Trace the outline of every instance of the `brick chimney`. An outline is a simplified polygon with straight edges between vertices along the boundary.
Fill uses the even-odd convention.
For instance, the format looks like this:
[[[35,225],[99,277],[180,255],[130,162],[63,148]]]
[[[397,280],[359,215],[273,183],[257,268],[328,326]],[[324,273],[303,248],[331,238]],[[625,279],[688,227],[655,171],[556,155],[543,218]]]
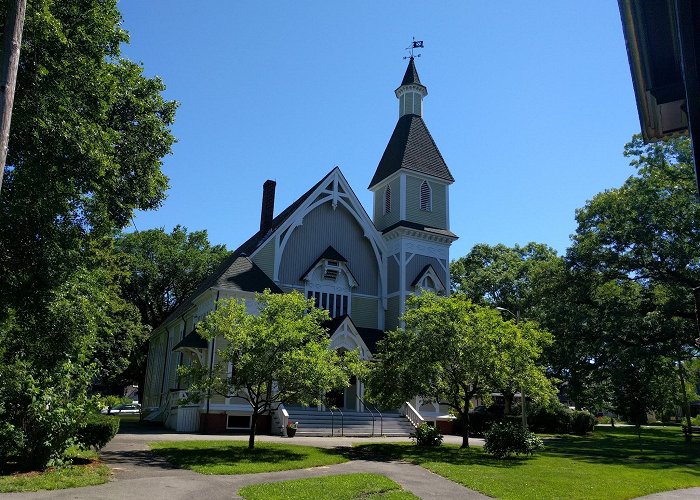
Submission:
[[[261,213],[260,226],[260,233],[266,233],[271,227],[273,218],[274,210],[275,192],[276,182],[272,180],[267,180],[263,185],[263,192]]]

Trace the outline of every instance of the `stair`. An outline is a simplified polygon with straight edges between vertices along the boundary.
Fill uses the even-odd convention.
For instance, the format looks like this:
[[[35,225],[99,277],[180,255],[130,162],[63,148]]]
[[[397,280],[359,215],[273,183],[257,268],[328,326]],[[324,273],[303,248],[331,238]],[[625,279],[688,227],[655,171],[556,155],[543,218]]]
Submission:
[[[366,437],[370,436],[407,437],[416,430],[407,418],[395,412],[389,413],[382,413],[382,420],[376,412],[373,425],[372,415],[368,412],[343,411],[342,424],[340,412],[321,411],[311,408],[293,408],[287,407],[290,422],[299,422],[297,436],[342,436]]]

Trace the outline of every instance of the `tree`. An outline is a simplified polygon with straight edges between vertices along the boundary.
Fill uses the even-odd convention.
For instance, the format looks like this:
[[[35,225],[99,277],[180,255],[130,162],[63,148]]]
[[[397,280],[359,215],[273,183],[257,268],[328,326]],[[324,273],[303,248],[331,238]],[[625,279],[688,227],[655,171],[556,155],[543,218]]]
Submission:
[[[463,447],[469,447],[469,407],[472,399],[489,393],[495,388],[514,383],[524,385],[533,396],[546,399],[552,396],[554,391],[542,368],[535,364],[544,346],[552,342],[552,336],[530,321],[505,321],[498,310],[473,304],[465,295],[457,294],[447,297],[438,297],[430,292],[409,298],[404,316],[405,327],[390,332],[378,345],[377,362],[372,367],[368,382],[370,396],[388,406],[398,406],[408,399],[418,396],[426,400],[449,406],[459,417],[462,424]]]
[[[116,239],[116,249],[124,259],[130,275],[123,287],[123,297],[136,306],[140,312],[143,324],[156,328],[193,293],[202,281],[213,272],[229,254],[224,245],[211,245],[206,230],[195,231],[188,233],[187,229],[178,225],[169,234],[162,228],[121,234]]]
[[[550,275],[563,268],[563,260],[557,255],[555,250],[543,244],[531,242],[523,246],[517,245],[510,247],[500,244],[494,245],[478,244],[473,247],[468,254],[453,261],[450,266],[453,290],[464,294],[476,304],[504,308],[519,317],[540,320],[546,297],[545,283],[551,282]],[[511,379],[508,383],[495,389],[504,396],[506,414],[510,413],[515,394],[521,389]]]
[[[126,367],[125,361],[143,329],[138,319],[138,311],[119,297],[120,272],[112,251],[113,236],[127,225],[135,209],[154,209],[164,200],[167,179],[161,170],[162,158],[169,153],[174,140],[170,130],[177,104],[162,99],[163,84],[158,78],[145,78],[142,67],[120,57],[120,45],[129,41],[114,0],[78,0],[69,2],[30,0],[27,5],[9,145],[0,208],[0,361],[7,369],[2,375],[17,391],[11,411],[0,411],[0,432],[35,437],[17,441],[16,457],[39,467],[56,457],[69,442],[89,409],[85,393],[93,377],[112,375]],[[0,5],[0,20],[5,18],[6,1]],[[43,430],[54,428],[60,435],[44,435]],[[56,425],[47,425],[56,416]]]
[[[229,254],[224,245],[210,245],[206,230],[189,232],[186,227],[176,226],[169,234],[162,228],[120,234],[115,240],[115,249],[128,273],[121,285],[121,297],[136,307],[140,313],[141,323],[150,329],[155,329],[194,292],[201,282],[214,271]],[[128,369],[124,374],[123,381],[136,382],[139,386],[139,391],[143,391],[148,347],[145,337],[137,345]]]
[[[640,372],[655,372],[664,357],[680,364],[694,356],[697,350],[694,341],[697,336],[692,290],[700,284],[700,206],[697,202],[690,144],[686,137],[645,145],[638,136],[625,146],[625,155],[634,159],[630,164],[638,170],[621,187],[598,194],[576,213],[578,227],[567,255],[568,267],[588,289],[585,299],[591,306],[588,329],[597,332],[589,339],[597,352],[595,364],[609,371],[614,379],[630,380],[618,360],[635,360]],[[641,411],[641,406],[636,403],[625,409],[621,402],[635,402],[632,398],[618,394],[615,398],[621,411]]]
[[[320,324],[328,318],[328,311],[315,308],[313,300],[306,300],[299,291],[283,294],[272,294],[268,290],[256,296],[257,314],[249,313],[244,300],[219,300],[217,309],[209,314],[197,327],[197,332],[208,340],[223,336],[225,347],[218,351],[218,364],[212,372],[205,366],[193,365],[180,370],[180,375],[190,379],[191,384],[188,390],[188,399],[200,401],[211,392],[228,397],[239,397],[248,402],[253,410],[249,440],[249,449],[253,449],[258,415],[277,410],[283,400],[312,405],[320,403],[321,395],[334,389],[347,386],[350,374],[357,366],[357,353],[346,353],[342,358],[335,350],[329,350],[330,341],[327,330]]]

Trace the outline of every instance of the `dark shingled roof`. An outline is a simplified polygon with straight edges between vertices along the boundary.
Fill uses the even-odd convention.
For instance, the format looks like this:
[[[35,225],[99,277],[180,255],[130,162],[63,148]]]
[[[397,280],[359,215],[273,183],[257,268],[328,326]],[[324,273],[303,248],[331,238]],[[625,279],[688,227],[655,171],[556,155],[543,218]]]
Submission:
[[[415,229],[444,236],[446,236],[457,239],[459,237],[449,230],[445,229],[436,228],[409,221],[402,220],[382,230],[382,233],[385,234],[389,232],[398,227],[405,227],[411,229]]]
[[[360,327],[356,327],[357,331],[372,354],[375,354],[377,349],[377,342],[381,340],[385,334],[384,330],[368,328]]]
[[[332,246],[328,246],[327,248],[309,267],[301,276],[299,279],[302,280],[313,270],[320,261],[325,259],[339,261],[347,264],[348,261],[338,252]],[[353,275],[353,279],[357,282],[357,280]],[[349,271],[349,266],[345,268]]]
[[[201,283],[197,289],[178,307],[170,314],[162,324],[166,324],[186,312],[191,306],[194,299],[212,287],[219,286],[236,290],[257,292],[261,292],[268,288],[274,293],[284,293],[253,261],[246,257],[256,250],[278,228],[294,213],[330,174],[332,170],[306,192],[277,216],[273,220],[269,229],[263,233],[259,231],[246,241],[227,258],[222,263],[216,271]]]
[[[433,272],[442,286],[446,289],[445,285],[444,284],[435,270],[431,264],[426,264],[422,269],[416,276],[416,277],[411,284],[411,286],[416,286],[420,280],[428,270],[429,269],[433,269]]]
[[[418,115],[408,114],[400,117],[390,139],[369,186],[370,190],[376,184],[403,168],[435,177],[453,183],[454,179],[426,126],[422,118]]]
[[[414,61],[414,57],[410,57],[408,65],[405,74],[401,83],[401,86],[406,85],[417,84],[422,85],[419,78],[415,65]]]
[[[185,348],[204,349],[208,348],[208,342],[197,333],[195,329],[187,335],[177,344],[173,347],[172,351],[175,351],[180,348]]]
[[[350,320],[360,336],[372,354],[376,353],[376,346],[378,341],[382,339],[385,334],[384,330],[369,328],[357,327],[350,316]],[[329,330],[329,335],[332,336],[338,328],[348,316],[346,315],[342,315],[325,322],[321,325]]]

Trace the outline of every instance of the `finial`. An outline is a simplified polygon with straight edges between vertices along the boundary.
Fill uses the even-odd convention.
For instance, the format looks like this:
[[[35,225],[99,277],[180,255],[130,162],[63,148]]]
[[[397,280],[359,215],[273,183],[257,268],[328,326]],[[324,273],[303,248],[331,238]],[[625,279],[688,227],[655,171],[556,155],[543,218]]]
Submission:
[[[420,54],[415,54],[414,56],[414,49],[420,48],[424,48],[424,43],[421,39],[421,41],[417,41],[414,36],[413,38],[412,36],[412,44],[411,46],[406,48],[405,50],[410,51],[410,56],[404,56],[403,59],[406,59],[410,57],[412,59],[415,57],[419,57],[422,55]]]

